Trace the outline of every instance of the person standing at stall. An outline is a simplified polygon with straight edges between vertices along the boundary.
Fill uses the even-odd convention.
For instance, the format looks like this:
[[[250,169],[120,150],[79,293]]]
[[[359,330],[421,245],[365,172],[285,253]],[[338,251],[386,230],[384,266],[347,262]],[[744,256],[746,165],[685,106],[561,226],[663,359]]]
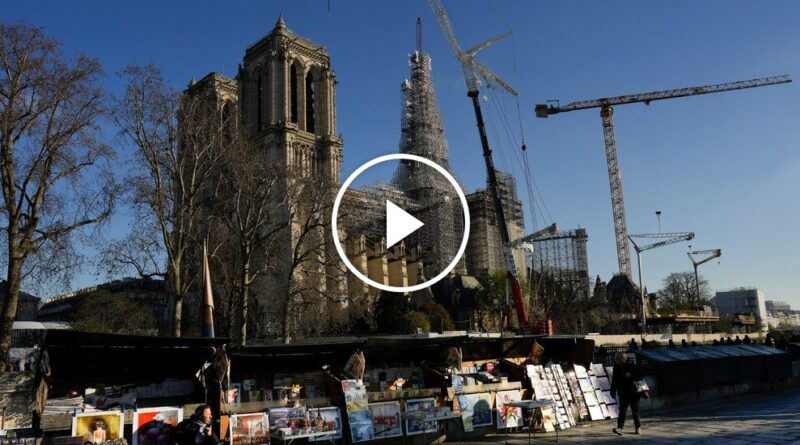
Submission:
[[[625,353],[620,352],[615,355],[615,361],[611,386],[611,393],[617,400],[619,404],[619,415],[617,421],[617,427],[612,430],[615,434],[622,435],[626,416],[629,405],[630,406],[635,428],[635,434],[641,434],[640,407],[640,395],[637,388],[636,382],[643,378],[643,374],[637,365],[630,361],[627,362]]]
[[[178,445],[218,445],[219,441],[218,437],[213,432],[213,419],[211,409],[209,405],[201,405],[196,408],[195,412],[190,418],[183,421],[176,426],[176,433],[173,442]]]

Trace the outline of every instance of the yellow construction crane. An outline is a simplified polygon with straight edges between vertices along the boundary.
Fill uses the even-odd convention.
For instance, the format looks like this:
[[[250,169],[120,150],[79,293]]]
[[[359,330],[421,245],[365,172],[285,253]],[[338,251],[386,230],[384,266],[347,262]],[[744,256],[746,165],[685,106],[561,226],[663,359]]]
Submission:
[[[624,205],[622,185],[612,118],[613,106],[634,103],[644,103],[649,105],[653,101],[751,88],[792,82],[788,75],[783,75],[721,84],[675,89],[573,102],[564,106],[539,104],[535,108],[537,117],[545,118],[551,115],[565,112],[595,108],[600,108],[603,128],[615,231],[615,236],[619,267],[619,272],[631,278],[631,265],[630,255],[627,243],[627,226]]]
[[[694,267],[695,280],[696,294],[698,298],[700,297],[698,267],[703,264],[716,258],[720,257],[722,254],[721,249],[712,249],[708,250],[703,250],[691,251],[687,252],[687,254]],[[695,258],[695,255],[705,255],[701,258],[699,260]]]
[[[641,303],[641,310],[642,334],[646,334],[647,306],[645,300],[642,273],[642,261],[641,254],[645,251],[673,244],[679,242],[692,240],[695,236],[693,232],[674,232],[672,233],[659,233],[647,234],[629,235],[628,238],[633,245],[637,255],[638,274]],[[660,239],[660,241],[645,245],[640,245],[635,239]]]

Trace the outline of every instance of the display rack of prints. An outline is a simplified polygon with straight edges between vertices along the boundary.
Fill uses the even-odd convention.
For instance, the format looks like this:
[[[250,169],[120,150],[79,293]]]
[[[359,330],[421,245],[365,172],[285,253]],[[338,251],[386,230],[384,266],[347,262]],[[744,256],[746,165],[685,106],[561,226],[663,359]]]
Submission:
[[[517,407],[508,407],[504,404],[514,401],[518,401],[521,400],[521,393],[518,389],[511,391],[498,391],[496,394],[495,403],[497,411],[497,428],[499,429],[514,428],[523,426],[522,410]]]
[[[405,414],[416,412],[424,413],[428,416],[433,416],[435,412],[435,398],[424,398],[422,399],[410,399],[405,401]],[[437,424],[436,420],[430,421],[415,419],[406,417],[406,435],[417,435],[430,432],[437,432]]]
[[[581,420],[588,419],[589,415],[588,407],[585,400],[582,392],[577,378],[574,371],[569,371],[566,375],[567,380],[572,394],[579,411],[579,416]]]
[[[374,439],[384,439],[402,436],[401,406],[399,401],[390,401],[392,402],[373,403],[368,405],[373,425]]]
[[[577,425],[577,420],[573,413],[577,410],[577,406],[569,386],[568,382],[561,366],[557,364],[551,366],[554,372],[554,376],[560,393],[564,402],[565,415],[568,422],[563,425],[562,429]]]
[[[351,441],[354,443],[366,441],[374,439],[373,425],[369,408],[366,389],[361,380],[342,380],[342,387],[345,398],[345,403],[351,437]]]
[[[562,430],[574,425],[574,419],[571,412],[574,405],[574,400],[570,391],[562,383],[563,375],[563,371],[559,365],[553,365],[546,368],[542,366],[527,365],[526,368],[531,384],[534,389],[534,398],[537,400],[548,400],[554,402],[552,413],[554,426]]]
[[[588,371],[589,379],[592,384],[593,391],[593,395],[600,409],[600,414],[603,419],[608,418],[616,418],[619,410],[613,410],[608,407],[618,404],[609,390],[610,388],[610,383],[606,375],[605,368],[600,364],[592,364]],[[596,413],[592,416],[592,420],[599,420],[595,418]],[[596,375],[595,372],[602,372],[602,375]]]

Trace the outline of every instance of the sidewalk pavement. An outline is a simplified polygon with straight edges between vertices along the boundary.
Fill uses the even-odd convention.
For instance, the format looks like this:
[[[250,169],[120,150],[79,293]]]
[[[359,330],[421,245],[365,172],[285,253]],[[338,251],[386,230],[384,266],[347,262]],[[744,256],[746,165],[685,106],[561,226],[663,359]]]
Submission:
[[[608,443],[643,444],[724,444],[728,445],[751,444],[800,444],[800,388],[772,393],[745,396],[698,404],[645,412],[642,417],[642,435],[635,435],[632,420],[628,412],[623,436],[618,436],[611,431],[616,424],[616,420],[584,422],[575,427],[559,432],[558,444]],[[506,437],[500,434],[485,437],[465,444],[505,444]],[[531,444],[556,444],[556,433],[537,433]],[[526,432],[509,434],[507,439],[509,444],[519,445],[528,443],[528,436]]]

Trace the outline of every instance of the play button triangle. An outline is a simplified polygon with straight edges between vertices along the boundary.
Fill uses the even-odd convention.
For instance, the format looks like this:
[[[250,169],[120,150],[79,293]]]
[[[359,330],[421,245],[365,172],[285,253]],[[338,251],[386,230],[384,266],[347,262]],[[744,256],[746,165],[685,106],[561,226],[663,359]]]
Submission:
[[[425,224],[423,223],[387,199],[386,204],[386,246],[387,248],[392,246],[420,228]]]

